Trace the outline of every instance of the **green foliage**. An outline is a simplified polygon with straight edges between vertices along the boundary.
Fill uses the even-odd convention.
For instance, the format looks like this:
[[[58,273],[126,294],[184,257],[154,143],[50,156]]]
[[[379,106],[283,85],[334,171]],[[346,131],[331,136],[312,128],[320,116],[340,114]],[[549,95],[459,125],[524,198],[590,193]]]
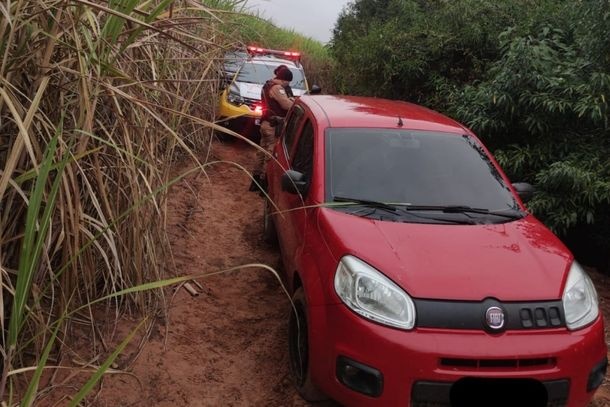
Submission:
[[[564,41],[566,35],[562,30],[546,28],[537,36],[514,36],[511,29],[499,36],[502,40],[502,56],[490,66],[488,80],[465,86],[452,96],[452,113],[471,125],[475,131],[494,139],[495,144],[523,143],[535,138],[557,137],[571,131],[581,133],[607,127],[608,115],[608,105],[604,95],[610,88],[610,76],[606,73],[592,70],[590,63],[578,55],[574,47]]]
[[[432,105],[443,105],[441,97],[435,95],[436,84],[445,79],[457,84],[467,83],[482,76],[491,62],[499,55],[498,35],[511,25],[534,23],[538,15],[527,10],[530,0],[503,0],[494,2],[479,0],[445,1],[388,0],[360,0],[351,4],[339,18],[335,28],[331,49],[341,69],[336,76],[343,92],[405,99]]]
[[[10,359],[17,350],[19,337],[24,324],[28,316],[27,303],[30,298],[32,287],[37,271],[40,266],[41,257],[44,245],[52,220],[63,171],[70,157],[65,157],[55,168],[53,160],[57,149],[58,138],[62,131],[61,126],[57,129],[57,134],[52,138],[47,147],[37,175],[33,185],[27,210],[25,222],[25,228],[19,261],[16,285],[12,304],[8,330],[8,354],[5,360],[10,363]],[[50,191],[46,194],[46,185],[51,182]],[[57,169],[53,178],[52,176],[53,168]]]
[[[512,178],[523,179],[537,184],[538,191],[530,205],[531,209],[556,231],[565,234],[579,224],[591,224],[608,230],[606,213],[610,200],[610,152],[608,124],[609,112],[606,95],[610,95],[610,74],[599,70],[580,54],[580,50],[565,31],[546,27],[536,36],[517,36],[510,29],[501,35],[502,56],[491,65],[488,80],[464,87],[452,95],[453,114],[465,121],[491,145],[501,148],[496,154],[501,164]]]

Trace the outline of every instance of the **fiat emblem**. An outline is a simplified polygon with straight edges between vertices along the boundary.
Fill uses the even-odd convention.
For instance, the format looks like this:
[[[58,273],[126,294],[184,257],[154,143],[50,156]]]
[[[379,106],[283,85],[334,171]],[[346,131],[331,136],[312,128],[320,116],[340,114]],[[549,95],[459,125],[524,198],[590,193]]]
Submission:
[[[487,309],[485,316],[486,324],[487,322],[488,327],[492,329],[497,330],[501,329],[504,325],[505,319],[504,313],[502,309],[494,306]]]

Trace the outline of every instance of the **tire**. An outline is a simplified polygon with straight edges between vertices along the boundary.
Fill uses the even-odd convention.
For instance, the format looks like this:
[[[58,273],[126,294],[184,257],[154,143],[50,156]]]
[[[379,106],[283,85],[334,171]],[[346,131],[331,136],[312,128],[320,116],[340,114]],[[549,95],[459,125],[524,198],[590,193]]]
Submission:
[[[269,201],[266,197],[264,200],[263,227],[263,238],[265,242],[271,245],[276,246],[278,242],[276,228],[272,216],[270,215],[271,211],[271,206]]]
[[[219,142],[226,143],[231,143],[235,142],[236,138],[228,134],[218,130],[217,129],[214,133]]]
[[[260,145],[261,135],[260,130],[260,126],[253,126],[255,127],[249,131],[248,137],[250,140],[258,145]]]
[[[292,298],[295,309],[291,308],[288,327],[288,339],[290,371],[291,377],[298,393],[305,400],[309,402],[320,402],[328,399],[317,387],[313,382],[311,376],[310,363],[310,356],[308,342],[308,314],[307,305],[304,292],[301,286],[295,293]]]

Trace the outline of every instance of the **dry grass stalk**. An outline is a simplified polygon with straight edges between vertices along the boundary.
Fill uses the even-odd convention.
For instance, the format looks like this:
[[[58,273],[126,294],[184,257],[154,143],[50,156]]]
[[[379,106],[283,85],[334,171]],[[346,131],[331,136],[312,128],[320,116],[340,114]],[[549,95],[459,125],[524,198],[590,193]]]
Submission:
[[[168,1],[142,2],[135,0],[87,1],[19,0],[3,4],[0,25],[0,250],[0,324],[3,332],[0,345],[4,362],[0,394],[10,387],[19,395],[25,391],[9,372],[38,362],[60,317],[79,305],[121,290],[167,277],[165,259],[169,257],[165,233],[167,205],[163,186],[169,184],[170,164],[179,156],[197,157],[194,151],[205,149],[209,143],[217,93],[216,68],[226,37],[218,34],[221,21],[214,12],[193,2],[176,2],[170,14]],[[117,316],[126,311],[146,311],[152,315],[163,306],[163,290],[135,292],[108,300],[106,306],[113,307]],[[34,259],[27,282],[18,284],[17,274],[23,275],[21,256],[29,233],[38,235],[41,246],[40,256]],[[43,215],[28,232],[25,219],[35,191],[41,192],[40,215],[48,208],[48,229],[42,228]],[[13,328],[14,337],[3,334],[14,316],[16,299],[24,303],[22,322]],[[99,331],[94,309],[88,309],[78,315],[89,322],[93,339]],[[54,137],[58,144],[48,161],[43,157]],[[94,351],[103,351],[106,341],[94,341]],[[73,328],[64,325],[58,332],[59,339]],[[49,170],[44,180],[40,174],[45,164]],[[57,186],[56,199],[51,199],[54,182]],[[25,350],[37,357],[24,357]]]

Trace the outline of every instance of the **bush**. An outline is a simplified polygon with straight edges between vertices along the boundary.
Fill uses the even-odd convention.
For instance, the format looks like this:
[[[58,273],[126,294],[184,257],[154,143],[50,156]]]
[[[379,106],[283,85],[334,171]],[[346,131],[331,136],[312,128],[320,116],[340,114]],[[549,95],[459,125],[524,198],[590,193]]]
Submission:
[[[496,156],[511,178],[533,182],[537,187],[537,192],[529,207],[553,230],[566,237],[578,227],[588,224],[592,235],[604,235],[610,228],[607,208],[610,203],[610,135],[608,128],[608,105],[606,95],[610,94],[610,74],[597,70],[596,66],[579,54],[578,45],[568,43],[570,36],[560,29],[545,28],[538,36],[513,36],[511,29],[503,34],[502,57],[491,66],[489,79],[454,92],[451,98],[453,113],[467,123],[491,145],[497,147]],[[607,236],[594,244],[607,249]]]

